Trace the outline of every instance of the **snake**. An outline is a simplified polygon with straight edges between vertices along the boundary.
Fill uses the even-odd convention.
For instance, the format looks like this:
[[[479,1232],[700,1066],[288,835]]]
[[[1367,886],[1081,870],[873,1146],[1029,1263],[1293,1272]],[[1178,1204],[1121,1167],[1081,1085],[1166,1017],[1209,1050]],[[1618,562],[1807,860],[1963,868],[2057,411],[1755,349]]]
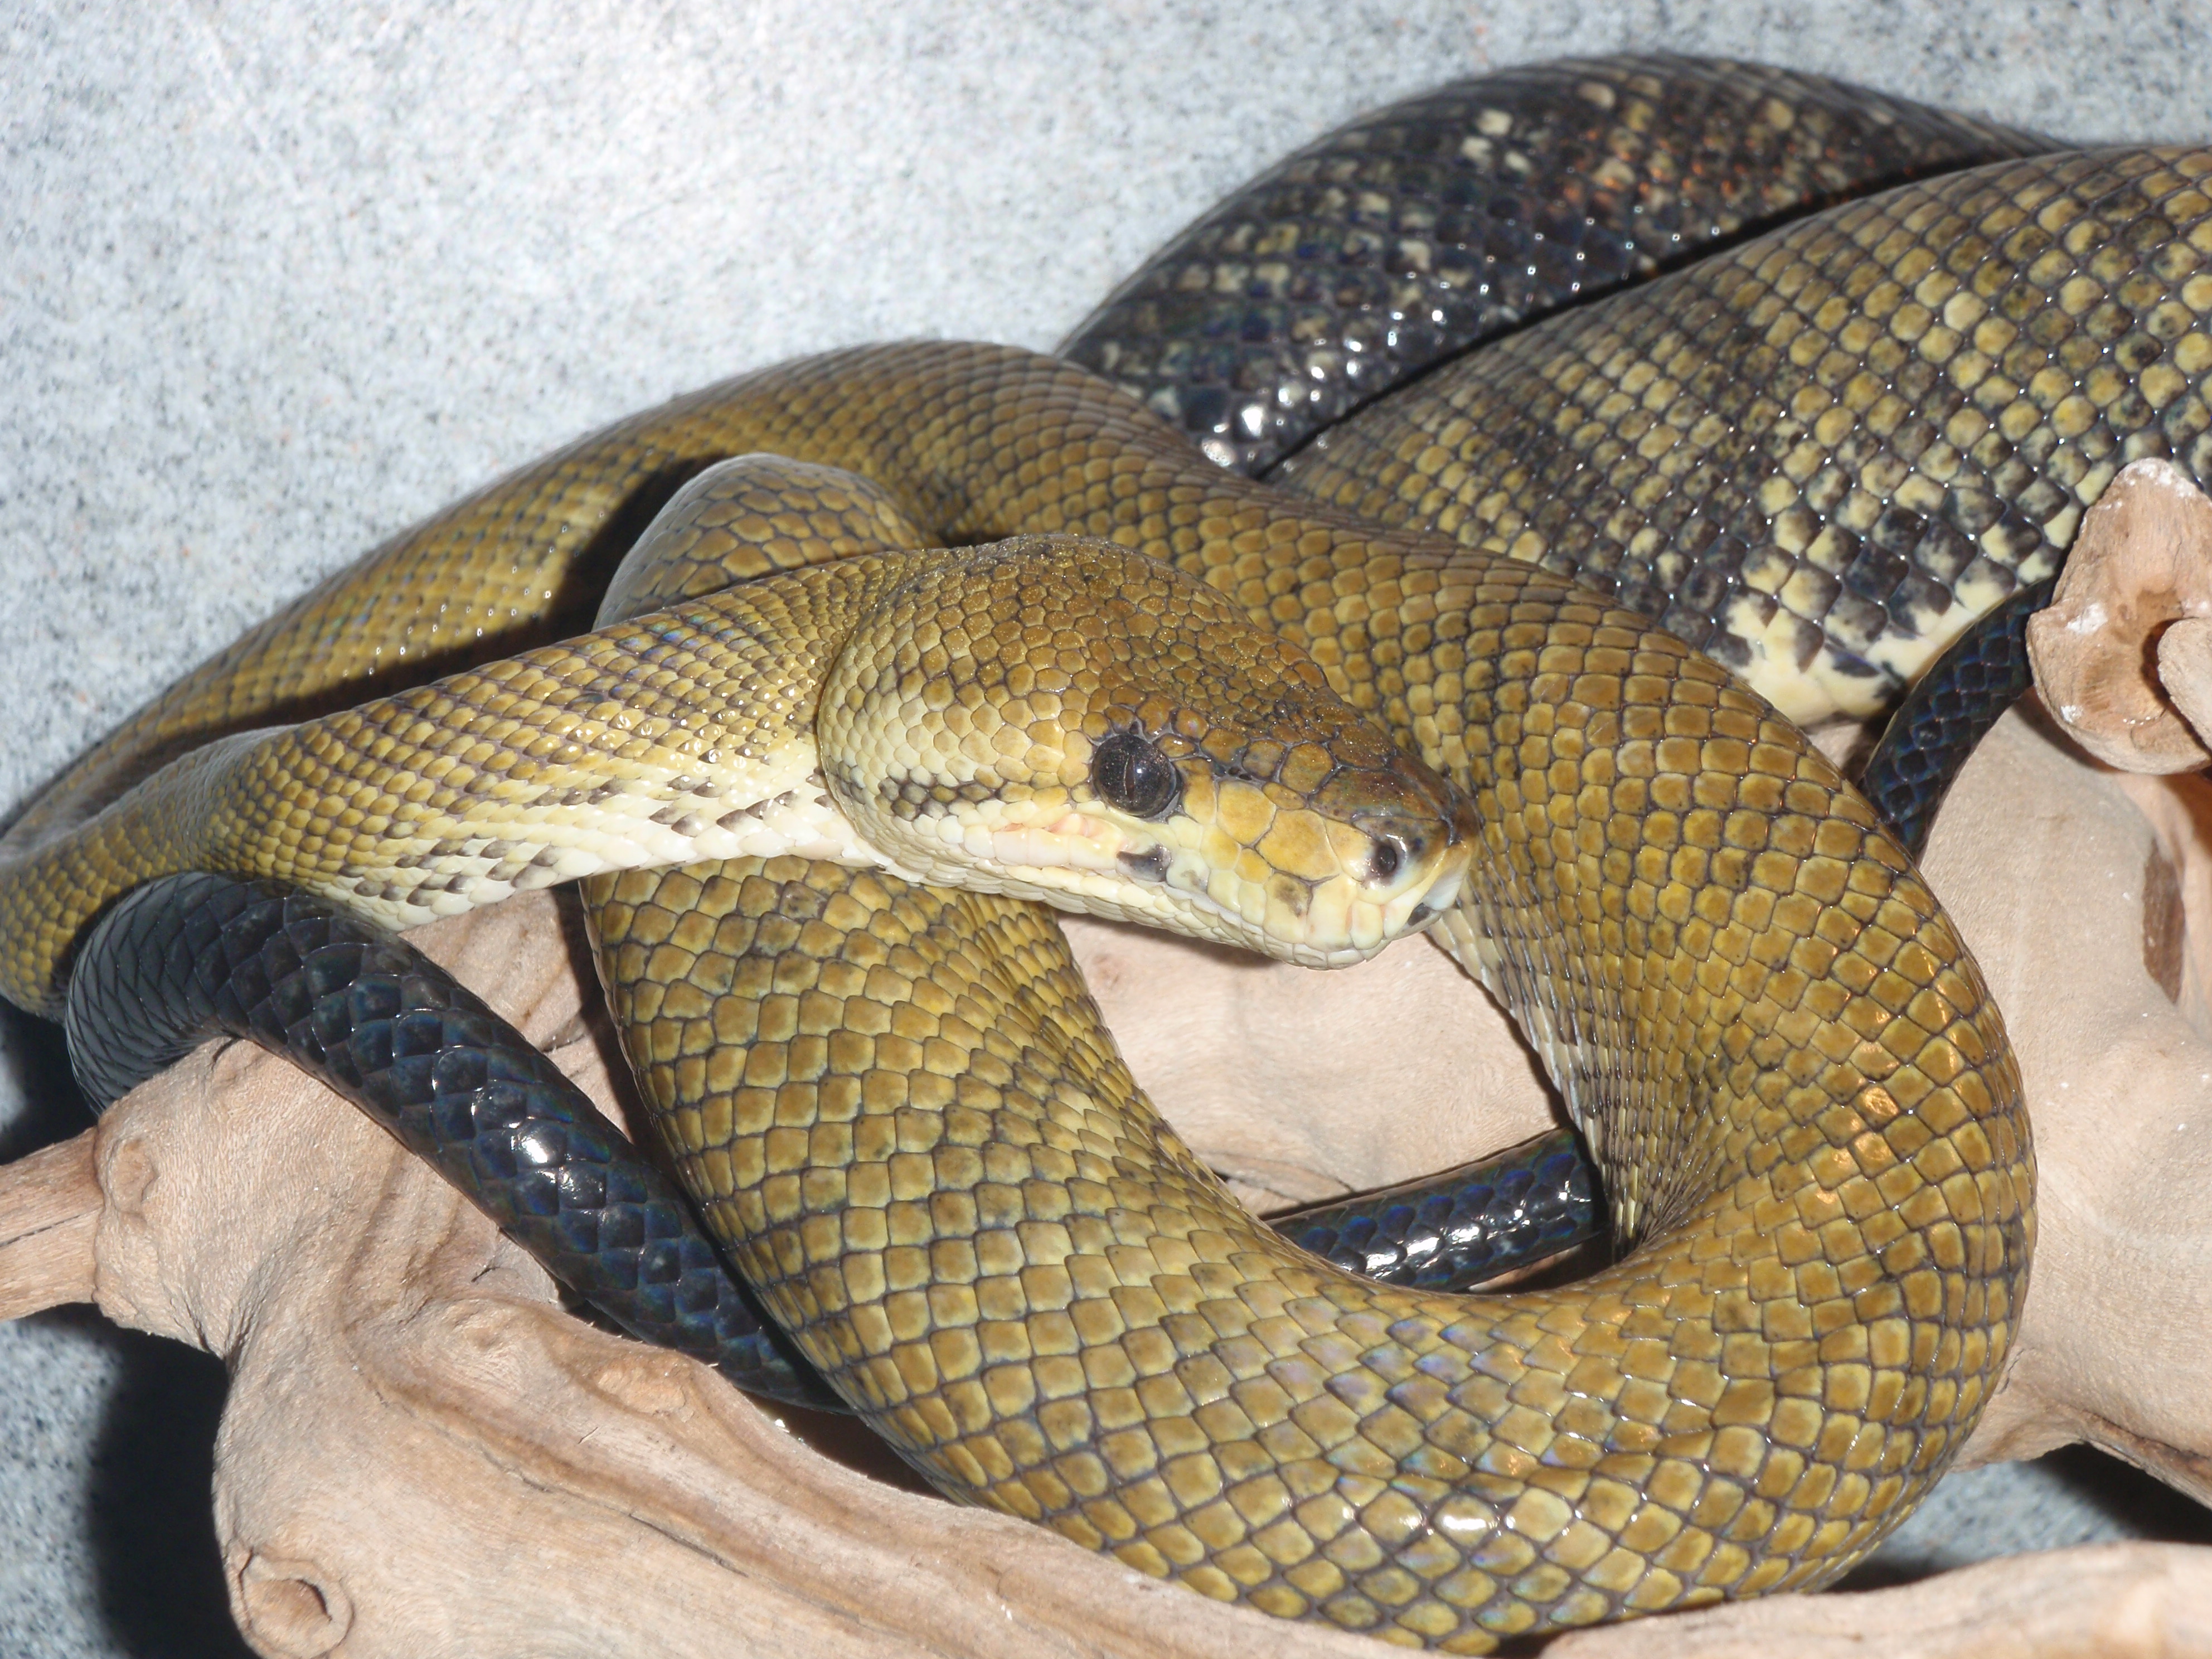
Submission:
[[[1523,1023],[1599,1160],[1626,1256],[1583,1285],[1506,1296],[1446,1297],[1342,1275],[1251,1223],[1141,1104],[1036,906],[784,854],[685,907],[719,906],[732,970],[815,992],[828,1030],[751,1036],[733,1078],[703,1066],[690,1134],[702,1205],[807,1356],[945,1488],[1013,1510],[1207,1593],[1466,1651],[1528,1632],[1833,1579],[1909,1510],[1972,1425],[2016,1325],[2033,1231],[2033,1167],[2016,1070],[1978,972],[1901,848],[1790,720],[1627,599],[1550,566],[1570,555],[1392,525],[1216,467],[1127,394],[1072,365],[1003,348],[921,344],[840,353],[740,378],[596,434],[403,537],[274,619],[143,714],[10,831],[0,891],[9,995],[53,1006],[76,927],[146,872],[110,815],[162,793],[161,762],[212,737],[219,757],[264,752],[240,733],[291,711],[356,700],[398,654],[437,665],[558,623],[568,592],[712,459],[759,450],[865,476],[947,547],[1041,533],[1092,535],[1141,552],[1304,652],[1330,687],[1466,795],[1480,853],[1436,932]],[[1876,275],[1821,296],[1823,339],[1880,366],[1905,325],[1850,311],[1951,230],[1945,202],[2094,208],[2100,183],[2200,175],[2193,152],[2130,152],[2000,165],[1875,198],[1894,234],[1829,248]],[[1622,334],[1609,391],[1571,431],[1593,455],[1668,426],[1632,386],[1650,338]],[[1724,307],[1690,282],[1709,261],[1533,327],[1468,360],[1540,361],[1538,332],[1639,306]],[[799,1063],[814,1036],[872,1030],[860,1085]],[[2187,230],[2127,247],[2188,310]],[[551,867],[506,834],[473,850],[495,887]],[[1847,206],[1723,254],[1756,273],[1775,240],[1830,232]],[[2049,480],[2030,461],[1993,483],[2008,503]],[[1535,468],[1498,486],[1528,500],[1551,483]],[[514,672],[497,663],[461,672],[509,694]],[[1457,428],[1426,428],[1406,477]],[[1817,418],[1788,453],[1824,454]],[[75,884],[27,879],[76,860]]]
[[[690,443],[851,465],[949,544],[988,539],[990,523],[1127,535],[1160,562],[1227,579],[1214,592],[1295,639],[1354,696],[1376,653],[1406,678],[1383,719],[1417,735],[1476,805],[1484,858],[1443,924],[1467,959],[1535,1028],[1594,1143],[1620,1224],[1644,1246],[1572,1291],[1469,1299],[1375,1288],[1228,1224],[1239,1212],[1190,1208],[1212,1177],[1164,1160],[1179,1203],[1146,1202],[1110,1169],[990,1187],[1043,1212],[994,1231],[1058,1258],[1004,1285],[1082,1280],[1097,1311],[1041,1305],[1039,1343],[1064,1329],[1075,1351],[1032,1356],[1052,1389],[1097,1370],[1099,1410],[1159,1413],[1160,1441],[1217,1469],[1208,1422],[1230,1467],[1280,1498],[1312,1555],[1248,1588],[1214,1576],[1260,1547],[1219,1532],[1235,1503],[1148,1468],[1117,1483],[1095,1448],[1048,1453],[1036,1484],[1109,1482],[1055,1519],[1069,1532],[1152,1518],[1115,1543],[1125,1557],[1271,1608],[1359,1622],[1376,1607],[1407,1632],[1462,1645],[1528,1628],[1822,1579],[1856,1559],[1935,1478],[1982,1402],[2011,1332],[2029,1238],[2027,1129],[2000,1019],[1941,908],[1832,766],[1752,692],[1647,620],[1542,568],[1376,527],[1220,471],[1125,395],[1071,366],[1007,349],[924,345],[855,350],[749,377],[626,428],[448,519],[473,526],[529,490],[641,451],[664,466]],[[915,1312],[978,1292],[897,1276],[963,1256],[884,1237],[894,1353],[851,1363],[920,1376],[962,1338],[910,1329]],[[849,1133],[909,1180],[939,1164],[971,1173],[1053,1151],[1024,1139],[903,1152],[927,1090],[890,1088],[890,1146]],[[1226,1336],[1182,1301],[1219,1275],[1195,1250],[1267,1260],[1249,1322]],[[1114,1368],[1176,1364],[1206,1328],[1199,1365],[1257,1367],[1248,1412]],[[800,1121],[702,1155],[788,1186],[791,1144],[836,1146],[838,1127]],[[871,1420],[975,1421],[980,1381],[951,1376],[950,1400],[853,1401]],[[788,1325],[810,1359],[845,1382],[842,1310]],[[981,1427],[933,1453],[937,1474],[994,1467]],[[1460,1564],[1407,1601],[1397,1578],[1444,1548]],[[774,1248],[779,1261],[821,1244],[822,1218],[804,1215]],[[1589,1384],[1651,1370],[1618,1414]],[[1548,1425],[1562,1416],[1589,1429],[1587,1459]],[[1018,961],[1042,962],[1042,936],[1006,942]],[[1087,1099],[1135,1109],[1111,1076]],[[963,1214],[968,1187],[921,1212]],[[342,602],[328,593],[294,614],[312,620]],[[434,535],[382,560],[433,556]],[[957,1057],[916,1042],[925,1070]],[[1429,1413],[1434,1440],[1392,1393]],[[103,848],[98,817],[72,832]],[[1011,1487],[970,1494],[1018,1506]]]

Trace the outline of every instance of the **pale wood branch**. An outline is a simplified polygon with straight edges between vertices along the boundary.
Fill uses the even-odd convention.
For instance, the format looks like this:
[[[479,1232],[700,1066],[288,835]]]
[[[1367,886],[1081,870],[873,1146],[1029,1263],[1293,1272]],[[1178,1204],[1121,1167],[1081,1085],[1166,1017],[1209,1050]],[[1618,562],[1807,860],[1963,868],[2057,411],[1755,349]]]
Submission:
[[[94,1174],[92,1136],[89,1132],[67,1142],[48,1147],[0,1169],[0,1320],[12,1319],[52,1306],[92,1299],[95,1270],[94,1238],[103,1197]]]
[[[1547,1649],[1547,1659],[1847,1659],[1877,1654],[1883,1659],[2155,1659],[2212,1651],[2212,1549],[2170,1545],[2132,1544],[2083,1547],[1984,1563],[1912,1585],[1883,1591],[1738,1603],[1629,1626],[1566,1637]]]
[[[2150,458],[2124,468],[2084,518],[2050,605],[2029,621],[2027,635],[2037,690],[2058,723],[2092,755],[2120,769],[2150,774],[2195,771],[2212,762],[2192,679],[2208,655],[2207,618],[2212,617],[2212,503],[2187,475],[2167,460]]]

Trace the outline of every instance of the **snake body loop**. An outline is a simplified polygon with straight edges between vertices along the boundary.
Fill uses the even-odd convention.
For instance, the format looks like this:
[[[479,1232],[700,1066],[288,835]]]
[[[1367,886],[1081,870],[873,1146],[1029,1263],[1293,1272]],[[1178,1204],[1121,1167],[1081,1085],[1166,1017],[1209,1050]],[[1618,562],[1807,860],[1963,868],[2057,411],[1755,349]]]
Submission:
[[[1679,1054],[1705,1097],[1697,1115],[1657,1109],[1644,1122],[1687,1139],[1629,1151],[1638,1121],[1607,1109],[1591,1125],[1626,1224],[1655,1236],[1626,1264],[1573,1291],[1503,1297],[1426,1297],[1336,1274],[1251,1222],[1150,1112],[1103,1033],[1055,928],[1028,908],[786,859],[604,875],[588,884],[606,979],[648,1103],[710,1224],[839,1390],[945,1490],[1042,1521],[1140,1568],[1269,1610],[1481,1651],[1499,1637],[1831,1577],[1887,1527],[1980,1398],[2025,1258],[2025,1127],[1993,1016],[1946,928],[1859,805],[1800,746],[1793,784],[1735,786],[1734,805],[1829,804],[1823,825],[1781,813],[1754,881],[1791,893],[1723,912],[1717,965],[1780,963],[1779,1004],[1736,1009],[1741,1081]],[[1839,1068],[1789,1060],[1789,1034],[1849,1013],[1842,986],[1896,975],[1911,1012]],[[1821,908],[1791,877],[1832,882],[1840,830],[1860,849],[1832,921],[1863,906],[1883,967],[1844,959],[1835,978],[1805,975],[1834,925],[1783,945]],[[1575,664],[1555,632],[1531,629],[1530,644],[1572,696],[1639,720],[1634,705],[1603,690],[1611,659]],[[1948,1124],[1963,1182],[1931,1203],[1895,1151],[1924,1153]],[[1755,1215],[1780,1179],[1794,1235],[1762,1257]],[[1475,901],[1500,907],[1521,939],[1563,931],[1520,915],[1510,872]],[[1547,773],[1519,743],[1515,791],[1542,811]],[[1916,1278],[1911,1262],[2005,1267],[2002,1290],[1978,1273]],[[1708,783],[1658,777],[1659,799],[1713,802]],[[1936,1245],[1891,1218],[1941,1207]],[[1663,894],[1638,904],[1632,876],[1620,920],[1667,915]],[[1641,722],[1655,738],[1697,718],[1680,705]],[[1917,1339],[1912,1308],[1969,1322]],[[1724,997],[1759,981],[1724,971],[1705,984]],[[1712,709],[1724,723],[1758,709],[1736,693]],[[1916,1340],[1938,1376],[1906,1381]],[[1949,1022],[1931,1043],[1897,1041],[1934,1018]],[[1762,945],[1741,919],[1779,920]]]
[[[565,1284],[633,1336],[703,1358],[745,1389],[792,1404],[842,1408],[732,1279],[672,1181],[627,1145],[574,1083],[483,1003],[419,951],[316,899],[271,884],[191,872],[141,886],[103,915],[71,980],[67,1019],[72,1062],[87,1096],[101,1109],[209,1037],[228,1033],[286,1055],[353,1102],[462,1190]]]
[[[708,1218],[817,1366],[942,1488],[1031,1518],[1212,1595],[1474,1652],[1505,1636],[1828,1579],[1895,1520],[1976,1406],[2011,1292],[1974,1271],[2023,1246],[2015,1115],[1960,1122],[1948,1137],[1879,1087],[1804,1114],[1777,1162],[1742,1127],[1764,1114],[1748,1102],[1705,1158],[1710,1186],[1626,1262],[1571,1290],[1466,1298],[1385,1288],[1334,1270],[1252,1223],[1147,1109],[1097,1025],[1055,929],[1024,906],[792,860],[605,877],[601,939],[629,1041]],[[687,1023],[751,1021],[720,1079],[685,1067],[660,1041]],[[885,1033],[837,1055],[790,1014],[811,1003],[828,1028]],[[697,974],[732,988],[678,1011],[656,999]],[[1942,1199],[1919,1182],[1936,1146],[1966,1155]],[[699,949],[670,951],[670,918],[704,915]],[[1759,1213],[1777,1206],[1789,1218],[1761,1249]],[[1826,1169],[1837,1185],[1789,1183],[1794,1168]]]
[[[1249,181],[1163,248],[1071,333],[1059,352],[1113,380],[1176,424],[1219,465],[1260,475],[1338,418],[1439,363],[1534,319],[1680,266],[1756,229],[1910,179],[2053,148],[2048,141],[1826,78],[1768,66],[1655,53],[1522,64],[1443,86],[1358,118]]]
[[[1437,371],[1412,399],[1377,404],[1324,434],[1284,471],[1293,489],[1395,524],[1435,526],[1464,544],[1538,561],[1618,596],[1741,672],[1796,720],[1880,714],[1968,625],[2019,588],[2052,574],[2087,507],[2130,460],[2165,456],[2201,483],[2212,476],[2212,150],[2136,148],[2042,155],[1911,185],[1803,220],[1633,290],[1566,313]]]
[[[1602,1225],[1595,1176],[1570,1133],[1554,1133],[1468,1164],[1382,1191],[1314,1206],[1276,1222],[1300,1247],[1377,1281],[1460,1291],[1569,1250],[1595,1237]],[[601,627],[765,574],[914,545],[927,538],[884,491],[865,478],[835,469],[756,454],[720,463],[691,483],[620,565],[594,620]],[[712,931],[715,919],[696,908],[676,908],[665,889],[647,925],[626,908],[617,921],[628,948],[607,951],[601,971],[624,1006],[641,1067],[663,1063],[671,1052],[703,1057],[720,1047],[725,1035],[702,1023],[701,1013],[726,986],[714,966],[674,974],[662,951],[673,941]],[[610,876],[585,882],[586,916],[597,932],[620,884]],[[663,1113],[655,1121],[670,1135],[669,1155],[680,1163],[689,1157],[678,1116]],[[725,877],[750,866],[737,863],[688,872],[690,878]]]

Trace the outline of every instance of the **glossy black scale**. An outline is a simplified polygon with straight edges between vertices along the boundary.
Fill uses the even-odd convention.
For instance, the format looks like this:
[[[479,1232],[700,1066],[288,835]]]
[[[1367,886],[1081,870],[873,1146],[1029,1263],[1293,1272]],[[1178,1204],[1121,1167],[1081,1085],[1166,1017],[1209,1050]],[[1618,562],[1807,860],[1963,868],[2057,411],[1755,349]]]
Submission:
[[[1459,1291],[1564,1252],[1596,1236],[1601,1225],[1595,1174],[1572,1133],[1555,1130],[1460,1168],[1383,1190],[1270,1218],[1272,1224],[1293,1243],[1351,1271],[1384,1283],[1427,1291]]]
[[[434,1168],[564,1283],[630,1335],[714,1363],[738,1386],[769,1397],[829,1410],[846,1409],[753,1308],[671,1179],[640,1155],[548,1057],[417,949],[315,898],[273,884],[192,872],[149,884],[120,900],[88,936],[74,967],[65,1024],[78,1082],[100,1108],[214,1035],[240,1036],[285,1056],[354,1103]]]
[[[1255,178],[1171,241],[1069,336],[1059,353],[1118,382],[1188,433],[1217,463],[1256,476],[1337,417],[1444,359],[1542,314],[1680,265],[1743,234],[1831,203],[1908,179],[2049,147],[2045,140],[1827,79],[1765,66],[1649,53],[1528,64],[1453,83],[1358,118]]]
[[[75,963],[65,1024],[78,1083],[100,1109],[213,1036],[238,1036],[283,1055],[355,1103],[454,1185],[560,1280],[629,1335],[702,1358],[750,1393],[828,1411],[847,1410],[756,1310],[672,1180],[635,1150],[546,1055],[415,947],[316,898],[276,884],[192,872],[147,884],[117,903],[88,936]],[[1535,1142],[1480,1164],[1303,1218],[1304,1233],[1326,1226],[1377,1259],[1392,1252],[1420,1267],[1425,1285],[1452,1269],[1479,1278],[1574,1243],[1595,1224],[1587,1194],[1575,1211],[1573,1175],[1530,1154]]]
[[[1923,852],[1936,812],[1970,753],[1998,718],[2033,683],[2026,638],[2027,619],[2049,604],[2057,580],[2051,578],[2025,586],[1960,638],[1922,678],[1889,719],[1860,779],[1861,790],[1917,859]]]

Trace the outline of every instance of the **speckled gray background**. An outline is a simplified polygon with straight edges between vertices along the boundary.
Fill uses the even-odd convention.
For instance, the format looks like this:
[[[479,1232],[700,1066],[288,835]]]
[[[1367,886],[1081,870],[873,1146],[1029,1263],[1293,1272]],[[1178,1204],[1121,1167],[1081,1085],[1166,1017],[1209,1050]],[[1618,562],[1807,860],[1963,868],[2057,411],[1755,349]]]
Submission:
[[[975,336],[1047,348],[1154,244],[1261,164],[1353,113],[1440,80],[1531,58],[1643,46],[1756,56],[2081,138],[2212,137],[2212,15],[2197,3],[1820,0],[1816,3],[1117,0],[1070,5],[607,3],[312,6],[118,0],[10,7],[0,22],[0,815],[167,679],[373,541],[556,441],[714,376],[842,343],[902,335]],[[220,1368],[74,1310],[0,1328],[0,1656],[236,1655],[217,1580],[205,1487]],[[1887,1557],[1887,1573],[2088,1536],[2209,1536],[2203,1513],[2078,1453],[2032,1468],[1953,1478]],[[51,1035],[14,1018],[0,1024],[0,1157],[15,1157],[82,1126]]]

